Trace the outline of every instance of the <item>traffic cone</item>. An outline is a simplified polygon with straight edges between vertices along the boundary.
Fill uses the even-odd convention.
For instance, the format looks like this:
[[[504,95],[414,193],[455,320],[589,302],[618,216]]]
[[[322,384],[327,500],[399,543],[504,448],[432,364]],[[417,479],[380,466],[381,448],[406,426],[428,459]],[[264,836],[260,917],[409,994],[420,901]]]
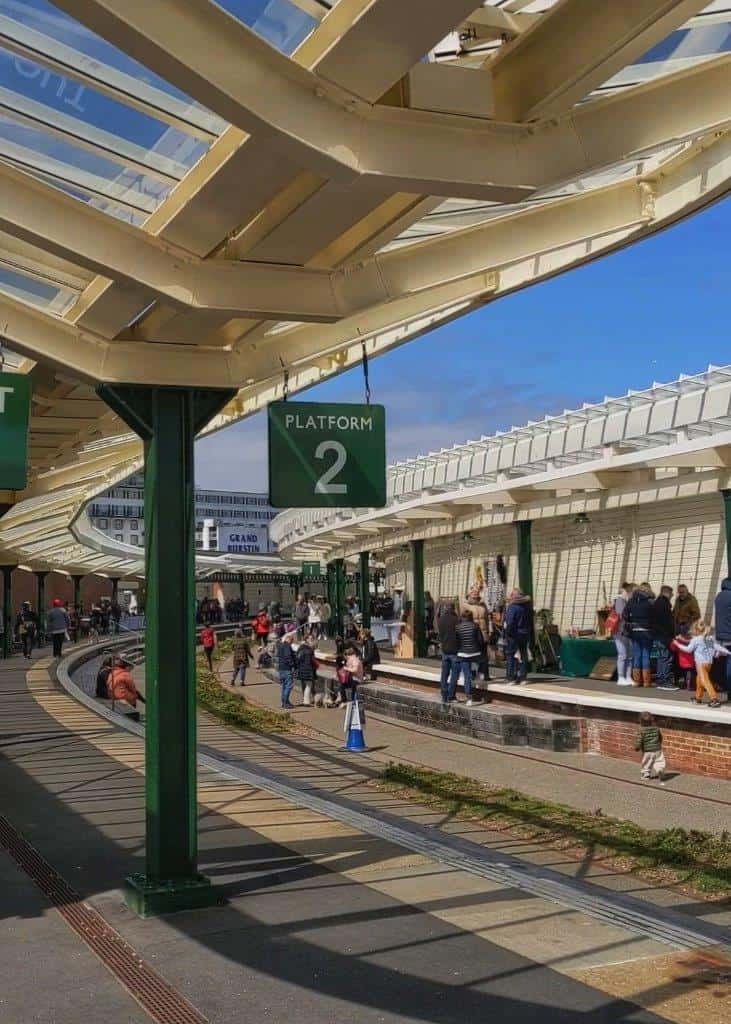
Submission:
[[[364,739],[363,728],[358,701],[356,697],[354,700],[346,705],[346,711],[344,725],[344,730],[347,737],[345,746],[341,749],[345,751],[358,752],[363,752],[367,750]]]

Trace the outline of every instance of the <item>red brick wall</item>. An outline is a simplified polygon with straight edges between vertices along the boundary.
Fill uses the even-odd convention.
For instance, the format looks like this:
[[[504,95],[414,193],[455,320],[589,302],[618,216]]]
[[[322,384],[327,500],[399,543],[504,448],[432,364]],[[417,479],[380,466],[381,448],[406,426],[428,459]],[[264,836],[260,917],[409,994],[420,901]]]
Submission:
[[[655,720],[663,735],[663,747],[669,771],[673,770],[731,780],[731,710],[728,725],[692,721],[655,715]],[[582,718],[581,734],[583,751],[639,762],[641,756],[633,749],[638,730],[638,716],[626,712],[565,704],[557,704],[541,701],[512,699],[504,703],[517,704]]]

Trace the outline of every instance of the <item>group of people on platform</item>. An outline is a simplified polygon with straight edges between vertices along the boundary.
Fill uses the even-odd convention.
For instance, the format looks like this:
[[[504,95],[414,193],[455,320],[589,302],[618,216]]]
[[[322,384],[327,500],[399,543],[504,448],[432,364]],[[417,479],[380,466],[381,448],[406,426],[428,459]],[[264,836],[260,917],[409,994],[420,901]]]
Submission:
[[[711,707],[720,707],[719,693],[710,676],[716,659],[727,659],[723,672],[717,673],[717,684],[731,694],[731,593],[731,577],[723,581],[720,592],[715,599],[716,634],[702,617],[698,601],[685,585],[678,585],[676,597],[671,586],[663,585],[656,596],[649,583],[622,583],[607,620],[607,630],[614,640],[617,652],[617,684],[621,686],[653,686],[651,658],[656,660],[655,684],[659,689],[678,690],[683,686],[693,692],[693,702],[702,703],[705,694]]]
[[[320,663],[316,655],[317,640],[313,635],[301,640],[295,649],[298,639],[296,631],[286,633],[280,640],[276,649],[277,667],[281,688],[281,705],[284,709],[293,707],[291,700],[295,680],[299,680],[302,690],[302,705],[311,706],[337,707],[356,698],[358,685],[366,678],[373,677],[374,668],[380,661],[380,653],[369,629],[360,629],[355,638],[347,640],[339,636],[335,637],[335,674],[320,674]]]
[[[100,603],[92,605],[87,617],[82,606],[71,605],[67,602],[55,597],[46,613],[43,633],[51,639],[54,658],[60,658],[65,640],[75,643],[81,638],[82,620],[86,620],[85,625],[92,639],[118,632],[122,611],[120,605],[104,598]],[[30,660],[32,650],[40,641],[41,624],[38,613],[34,611],[30,602],[24,601],[14,621],[14,633],[16,641],[21,645],[23,656]]]
[[[455,701],[458,682],[462,675],[467,706],[473,703],[472,693],[475,669],[485,682],[490,679],[488,649],[496,643],[493,618],[481,598],[479,586],[472,586],[461,604],[459,614],[453,601],[443,606],[437,622],[437,631],[441,652],[441,668],[440,687],[442,704],[446,706]],[[529,657],[528,648],[533,626],[533,614],[531,598],[515,587],[508,598],[501,620],[501,641],[504,646],[506,665],[506,683],[518,685],[526,680]]]

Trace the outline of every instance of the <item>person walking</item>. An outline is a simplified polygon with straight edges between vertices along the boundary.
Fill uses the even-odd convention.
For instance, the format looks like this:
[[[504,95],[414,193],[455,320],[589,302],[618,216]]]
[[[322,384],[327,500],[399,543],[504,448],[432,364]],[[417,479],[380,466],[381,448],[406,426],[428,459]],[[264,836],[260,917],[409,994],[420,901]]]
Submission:
[[[673,679],[673,652],[670,646],[675,636],[674,619],[672,604],[673,591],[670,586],[665,585],[660,588],[660,593],[653,603],[651,613],[651,632],[657,655],[656,684],[658,689],[669,690],[678,690]]]
[[[702,704],[702,696],[704,691],[709,695],[709,707],[715,708],[720,706],[717,692],[710,679],[710,668],[716,655],[728,657],[729,653],[726,648],[717,643],[713,636],[710,627],[700,618],[693,626],[691,630],[691,638],[688,644],[676,642],[676,650],[694,654],[697,677],[695,695],[693,701],[698,704]]]
[[[294,610],[294,615],[297,627],[298,639],[304,639],[307,629],[309,610],[308,602],[304,594],[299,594]]]
[[[287,633],[278,644],[277,657],[278,674],[281,687],[281,707],[286,710],[293,707],[290,698],[293,687],[296,664],[295,654],[292,648],[292,643],[295,638],[294,633]]]
[[[482,632],[474,620],[472,611],[466,607],[462,612],[456,628],[458,668],[457,675],[453,676],[454,686],[450,683],[449,700],[455,700],[456,688],[460,670],[462,674],[467,706],[472,706],[472,662],[479,662],[484,652],[484,640]]]
[[[619,592],[613,601],[614,623],[611,633],[617,653],[617,686],[633,686],[632,673],[632,664],[631,641],[627,624],[623,616],[624,610],[635,585],[624,581],[619,588]]]
[[[681,625],[690,627],[701,618],[701,611],[697,600],[694,595],[690,593],[686,585],[680,584],[677,589],[677,597],[673,609],[675,624],[675,633],[679,633]]]
[[[528,665],[528,643],[530,638],[532,622],[531,598],[518,588],[514,588],[510,595],[503,621],[503,636],[505,641],[506,663],[506,682],[519,685],[526,680]]]
[[[300,644],[296,653],[296,670],[298,678],[302,687],[303,695],[302,704],[309,707],[312,703],[314,684],[316,672],[315,665],[314,640],[306,640]]]
[[[267,613],[265,605],[261,605],[257,613],[252,622],[252,629],[255,637],[261,648],[265,648],[271,628],[272,623]]]
[[[340,681],[340,685],[338,699],[340,703],[349,700],[356,700],[358,687],[363,679],[363,665],[362,660],[355,646],[349,644],[344,651],[345,658],[344,669],[346,674]]]
[[[69,617],[63,606],[62,600],[58,598],[53,599],[51,608],[48,610],[46,618],[46,633],[51,635],[53,655],[54,658],[60,658],[62,653],[63,643],[69,628]]]
[[[332,614],[332,610],[331,606],[326,599],[323,599],[320,604],[320,626],[321,638],[326,638],[330,636]]]
[[[641,753],[641,779],[648,779],[657,777],[662,785],[663,781],[666,768],[666,763],[662,748],[662,734],[654,722],[653,716],[648,712],[642,712],[640,716],[640,729],[635,744],[635,749]]]
[[[651,687],[652,683],[650,660],[652,644],[652,602],[654,595],[649,583],[643,583],[635,588],[624,610],[623,617],[628,629],[632,644],[632,679],[635,686]]]
[[[216,637],[215,632],[211,626],[205,626],[201,632],[200,639],[205,657],[208,665],[209,671],[213,671],[213,654],[216,643]]]
[[[241,625],[235,629],[232,644],[233,666],[233,673],[231,685],[235,686],[239,677],[241,678],[241,686],[245,685],[247,669],[251,660],[251,652],[248,641],[245,639]]]
[[[32,610],[30,602],[26,601],[22,605],[15,622],[15,634],[22,644],[23,656],[27,659],[31,659],[31,652],[36,640],[38,629],[38,615]]]
[[[731,578],[727,577],[722,582],[720,591],[714,601],[714,606],[717,642],[731,654]],[[727,658],[725,664],[725,689],[731,702],[731,658]]]
[[[441,649],[441,671],[440,682],[441,700],[443,707],[453,701],[461,666],[458,654],[458,646],[457,627],[460,621],[456,613],[454,603],[448,602],[438,620],[437,628]]]

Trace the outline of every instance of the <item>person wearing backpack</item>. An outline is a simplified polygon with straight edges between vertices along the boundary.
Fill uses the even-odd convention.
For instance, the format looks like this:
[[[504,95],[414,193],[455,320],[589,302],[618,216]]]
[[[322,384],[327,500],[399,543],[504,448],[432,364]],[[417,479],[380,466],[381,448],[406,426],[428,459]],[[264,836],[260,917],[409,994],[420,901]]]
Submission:
[[[632,671],[632,648],[627,624],[624,618],[624,611],[630,596],[635,587],[633,583],[623,582],[613,603],[612,609],[606,620],[607,632],[612,636],[617,652],[617,686],[633,686]]]

